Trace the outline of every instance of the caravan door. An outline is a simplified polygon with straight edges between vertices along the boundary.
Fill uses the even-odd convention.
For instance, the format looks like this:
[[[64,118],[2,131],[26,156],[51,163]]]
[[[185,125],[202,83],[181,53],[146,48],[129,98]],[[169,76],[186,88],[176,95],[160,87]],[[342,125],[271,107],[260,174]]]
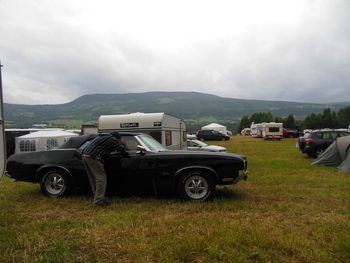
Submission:
[[[3,98],[2,87],[1,68],[2,66],[0,62],[0,180],[2,179],[5,171],[6,159],[6,145],[4,133],[4,128],[3,109]]]

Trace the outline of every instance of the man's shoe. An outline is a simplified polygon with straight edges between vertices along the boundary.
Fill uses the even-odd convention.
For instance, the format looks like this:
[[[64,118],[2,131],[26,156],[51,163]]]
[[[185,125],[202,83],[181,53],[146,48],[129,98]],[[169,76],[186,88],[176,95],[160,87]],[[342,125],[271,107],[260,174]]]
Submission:
[[[104,200],[100,201],[94,204],[101,207],[105,207],[111,204],[111,202],[107,200]]]

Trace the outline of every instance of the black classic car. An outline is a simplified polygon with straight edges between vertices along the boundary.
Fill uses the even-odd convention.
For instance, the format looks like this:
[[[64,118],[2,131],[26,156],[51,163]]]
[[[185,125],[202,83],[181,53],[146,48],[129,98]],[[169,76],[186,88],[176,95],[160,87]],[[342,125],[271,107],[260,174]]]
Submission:
[[[171,191],[178,193],[183,199],[203,201],[213,197],[216,185],[234,184],[242,179],[246,179],[248,174],[246,156],[224,153],[195,152],[187,151],[169,151],[149,135],[136,133],[123,133],[122,140],[127,144],[127,153],[113,153],[104,161],[106,173],[108,177],[108,186],[107,191],[136,191],[148,187],[157,194],[163,191],[167,192]],[[41,189],[45,195],[55,197],[64,195],[79,188],[89,187],[88,179],[81,158],[80,151],[97,135],[86,135],[72,138],[65,144],[58,149],[48,151],[25,153],[13,155],[8,159],[7,166],[8,175],[16,180],[36,183],[40,183]]]

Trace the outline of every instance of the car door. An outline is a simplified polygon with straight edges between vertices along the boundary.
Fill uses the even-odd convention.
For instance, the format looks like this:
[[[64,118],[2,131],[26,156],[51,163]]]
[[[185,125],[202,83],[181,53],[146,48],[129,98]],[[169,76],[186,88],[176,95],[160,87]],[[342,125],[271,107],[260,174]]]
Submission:
[[[138,153],[137,148],[138,142],[134,136],[126,136],[122,139],[127,146],[127,150],[126,153],[112,153],[105,161],[105,169],[109,180],[108,184],[111,190],[115,190],[121,192],[133,192],[137,193],[141,191],[146,190],[152,187],[154,178],[155,178],[157,165],[153,152]]]
[[[212,133],[212,139],[215,140],[221,140],[222,136],[221,133],[220,133],[217,131],[213,130]]]
[[[2,66],[0,62],[0,65],[0,109],[0,180],[2,179],[5,171],[6,159],[6,145],[4,131],[4,127],[3,108],[3,101],[2,82],[1,68]]]

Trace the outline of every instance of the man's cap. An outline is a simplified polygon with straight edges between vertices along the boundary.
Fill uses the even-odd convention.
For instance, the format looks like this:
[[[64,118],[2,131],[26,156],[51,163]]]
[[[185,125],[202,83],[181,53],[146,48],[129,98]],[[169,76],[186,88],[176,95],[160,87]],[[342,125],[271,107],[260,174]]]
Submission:
[[[114,131],[110,133],[111,135],[118,139],[121,139],[120,133],[116,131]]]

